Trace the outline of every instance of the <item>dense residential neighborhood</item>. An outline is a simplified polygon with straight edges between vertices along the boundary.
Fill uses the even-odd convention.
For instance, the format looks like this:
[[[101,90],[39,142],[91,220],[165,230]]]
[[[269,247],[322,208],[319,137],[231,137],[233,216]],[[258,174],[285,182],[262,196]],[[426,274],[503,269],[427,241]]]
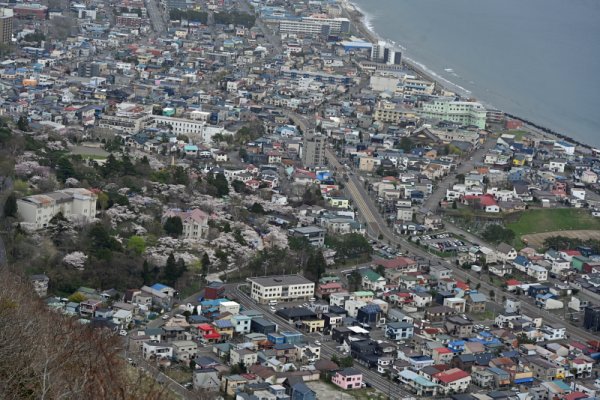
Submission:
[[[456,400],[572,400],[600,398],[600,216],[600,152],[535,127],[447,89],[402,58],[402,52],[367,32],[356,9],[342,1],[203,0],[189,1],[94,0],[83,2],[7,3],[0,7],[0,202],[3,206],[0,234],[0,266],[7,271],[6,288],[24,276],[25,297],[53,324],[110,340],[111,368],[123,368],[126,386],[141,389],[128,398],[271,400],[440,398]],[[29,313],[0,290],[0,325],[8,326]],[[7,364],[1,379],[37,398],[85,398],[56,392],[37,394],[40,385],[14,381]],[[17,342],[16,337],[4,334],[0,348]],[[51,375],[36,363],[35,374]]]

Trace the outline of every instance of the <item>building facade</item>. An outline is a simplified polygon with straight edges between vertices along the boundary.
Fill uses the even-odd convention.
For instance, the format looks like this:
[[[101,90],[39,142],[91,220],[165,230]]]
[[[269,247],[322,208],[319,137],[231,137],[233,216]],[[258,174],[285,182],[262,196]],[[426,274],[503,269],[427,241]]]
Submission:
[[[446,99],[440,99],[432,102],[423,104],[422,113],[426,118],[455,122],[465,125],[472,125],[481,129],[485,129],[486,119],[486,109],[479,102],[457,101]]]
[[[251,284],[251,295],[252,299],[259,303],[267,303],[271,301],[279,301],[308,300],[314,296],[315,288],[315,283],[299,275],[283,275],[281,276],[268,276],[264,277],[248,278],[248,280]]]
[[[14,15],[13,10],[6,8],[0,8],[0,44],[7,44],[11,43],[12,38],[13,24],[13,19]]]
[[[17,201],[18,213],[23,222],[33,224],[36,229],[40,229],[46,227],[52,218],[61,213],[66,219],[80,219],[87,221],[94,218],[96,211],[96,205],[97,197],[95,193],[83,188],[69,188],[45,194],[34,195],[25,197]]]

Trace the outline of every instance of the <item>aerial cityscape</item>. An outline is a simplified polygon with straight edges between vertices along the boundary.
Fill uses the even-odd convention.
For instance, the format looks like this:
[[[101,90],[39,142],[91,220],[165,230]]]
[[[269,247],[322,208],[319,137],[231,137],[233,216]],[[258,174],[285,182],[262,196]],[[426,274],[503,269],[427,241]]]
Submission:
[[[368,1],[302,0],[47,0],[0,3],[0,399],[51,399],[418,400],[600,400],[600,151],[575,135],[518,111],[500,110],[405,56],[403,46],[378,35],[366,19]]]

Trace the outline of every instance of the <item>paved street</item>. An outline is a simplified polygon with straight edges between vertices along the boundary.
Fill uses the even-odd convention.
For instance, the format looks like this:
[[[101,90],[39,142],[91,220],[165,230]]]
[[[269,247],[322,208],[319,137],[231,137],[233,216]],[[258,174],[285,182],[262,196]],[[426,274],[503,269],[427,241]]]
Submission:
[[[162,9],[158,3],[158,0],[145,0],[148,16],[151,21],[152,26],[154,30],[159,36],[167,31],[167,25],[165,17],[165,13]]]
[[[570,338],[585,341],[598,339],[595,335],[583,329],[566,324],[564,318],[549,313],[532,304],[531,300],[525,296],[517,297],[510,293],[502,292],[500,288],[482,280],[475,274],[457,267],[438,256],[431,254],[402,237],[395,235],[387,226],[379,214],[376,206],[368,195],[355,174],[348,174],[349,179],[346,185],[347,190],[359,212],[362,219],[368,226],[368,234],[375,239],[380,233],[387,243],[399,245],[403,251],[408,251],[412,255],[421,257],[425,260],[435,261],[453,270],[455,277],[464,280],[470,279],[471,285],[481,284],[480,290],[486,294],[493,290],[500,296],[521,301],[522,311],[527,314],[544,318],[547,323],[561,325],[566,325]],[[328,149],[326,154],[330,165],[334,168],[339,169],[343,168],[333,153]]]

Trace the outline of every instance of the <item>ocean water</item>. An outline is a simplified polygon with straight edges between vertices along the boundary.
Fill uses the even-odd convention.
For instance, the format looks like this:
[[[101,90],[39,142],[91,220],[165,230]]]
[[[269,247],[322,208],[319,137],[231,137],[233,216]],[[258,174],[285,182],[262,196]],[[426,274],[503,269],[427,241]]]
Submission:
[[[414,62],[439,79],[450,89],[476,98],[485,104],[524,118],[592,146],[600,146],[600,1],[596,0],[351,0],[365,14],[367,23],[377,35],[401,49],[405,58]]]

